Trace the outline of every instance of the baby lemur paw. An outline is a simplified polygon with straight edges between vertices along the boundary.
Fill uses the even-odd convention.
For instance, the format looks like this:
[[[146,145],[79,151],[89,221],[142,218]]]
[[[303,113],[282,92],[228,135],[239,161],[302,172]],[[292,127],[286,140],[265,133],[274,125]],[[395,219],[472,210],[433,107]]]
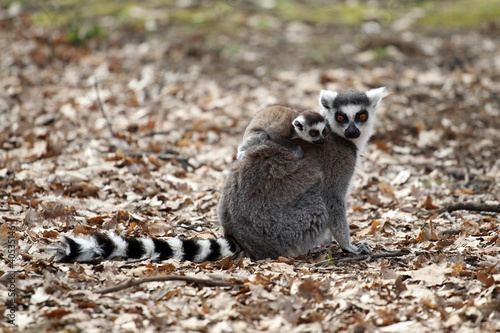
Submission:
[[[245,156],[246,155],[245,151],[240,151],[242,152],[238,152],[237,155],[237,160],[242,160]]]
[[[298,146],[292,150],[292,152],[296,159],[303,159],[304,155],[304,153],[301,147],[299,146]]]

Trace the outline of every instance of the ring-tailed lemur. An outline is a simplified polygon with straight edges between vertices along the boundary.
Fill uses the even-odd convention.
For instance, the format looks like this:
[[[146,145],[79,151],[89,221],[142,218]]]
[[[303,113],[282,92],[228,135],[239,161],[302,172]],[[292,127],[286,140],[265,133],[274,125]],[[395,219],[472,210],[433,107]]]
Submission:
[[[346,197],[359,155],[371,135],[378,105],[381,99],[387,95],[384,87],[366,92],[350,91],[337,93],[329,91],[321,91],[320,104],[323,108],[322,113],[327,120],[331,130],[323,145],[314,145],[303,141],[299,142],[304,151],[304,157],[301,161],[289,158],[270,142],[248,151],[247,157],[239,163],[234,164],[222,190],[219,206],[219,219],[224,235],[232,237],[238,244],[245,254],[253,258],[275,258],[283,254],[296,255],[304,253],[333,236],[344,251],[354,253],[371,252],[370,247],[365,243],[355,246],[350,241],[349,227],[346,214]]]
[[[249,147],[262,144],[269,139],[283,146],[292,152],[297,159],[303,158],[303,152],[300,146],[292,142],[293,139],[299,139],[318,144],[324,143],[324,133],[326,122],[323,116],[317,112],[307,111],[300,113],[294,109],[282,106],[274,105],[265,108],[257,113],[252,119],[245,131],[242,142],[238,148],[237,159],[240,160],[244,158],[246,151]]]
[[[327,120],[331,131],[323,145],[316,145],[306,141],[297,141],[305,153],[303,159],[296,159],[280,145],[269,140],[260,145],[249,147],[245,158],[233,164],[222,190],[218,210],[219,220],[224,237],[216,240],[189,240],[171,239],[164,241],[151,238],[137,239],[133,238],[113,237],[97,234],[87,238],[65,238],[64,242],[50,248],[51,252],[56,254],[56,260],[64,262],[87,261],[98,256],[107,259],[118,256],[126,258],[150,257],[157,260],[172,258],[195,261],[216,260],[236,252],[254,259],[275,258],[281,255],[298,255],[306,252],[332,235],[343,251],[355,253],[372,252],[366,242],[356,246],[351,243],[346,213],[346,194],[355,169],[359,152],[364,148],[371,134],[378,104],[387,94],[383,87],[365,92],[350,91],[337,93],[328,91],[321,91],[320,103],[323,108],[322,113]]]

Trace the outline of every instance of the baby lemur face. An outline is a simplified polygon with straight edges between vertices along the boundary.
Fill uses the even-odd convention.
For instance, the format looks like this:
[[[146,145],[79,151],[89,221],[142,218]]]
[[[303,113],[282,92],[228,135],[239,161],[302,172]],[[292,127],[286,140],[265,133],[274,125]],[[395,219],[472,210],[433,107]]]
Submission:
[[[362,150],[372,132],[377,106],[381,99],[388,95],[384,88],[378,88],[367,92],[351,91],[347,91],[338,93],[328,90],[322,90],[320,94],[319,102],[323,109],[321,113],[327,120],[333,132],[354,142],[359,150]]]
[[[294,119],[293,125],[295,132],[296,137],[309,142],[317,144],[323,144],[326,131],[326,121],[322,115],[316,112],[308,111],[303,111],[301,115]]]

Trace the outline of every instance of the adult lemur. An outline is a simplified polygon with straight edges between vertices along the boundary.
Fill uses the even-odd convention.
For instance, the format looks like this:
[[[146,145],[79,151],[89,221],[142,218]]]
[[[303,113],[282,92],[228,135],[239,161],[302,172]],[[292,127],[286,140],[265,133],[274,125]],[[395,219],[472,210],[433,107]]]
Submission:
[[[282,146],[270,140],[248,149],[244,159],[234,163],[222,191],[218,209],[219,220],[224,237],[216,240],[189,240],[171,239],[164,241],[151,238],[135,239],[97,234],[89,238],[65,238],[64,242],[51,248],[56,255],[56,260],[65,262],[84,261],[100,256],[107,258],[118,256],[133,258],[150,257],[156,260],[171,258],[200,262],[208,260],[216,260],[240,250],[245,255],[254,259],[275,258],[281,255],[297,255],[305,252],[333,236],[343,251],[355,253],[372,252],[366,242],[356,246],[350,242],[349,228],[346,216],[346,195],[356,166],[357,160],[372,132],[377,108],[380,100],[387,95],[384,87],[366,92],[348,91],[339,93],[323,90],[320,95],[321,112],[328,121],[331,133],[326,137],[324,145],[317,145],[301,140],[294,140],[304,150],[304,159],[297,159]]]
[[[300,146],[290,140],[299,139],[318,144],[324,144],[324,131],[326,126],[326,122],[323,116],[317,112],[309,111],[305,111],[301,113],[291,108],[277,105],[273,105],[265,108],[257,113],[252,119],[245,131],[242,142],[238,148],[237,159],[240,160],[244,158],[247,149],[253,146],[262,144],[267,140],[271,140],[290,150],[297,159],[303,158],[303,152]]]

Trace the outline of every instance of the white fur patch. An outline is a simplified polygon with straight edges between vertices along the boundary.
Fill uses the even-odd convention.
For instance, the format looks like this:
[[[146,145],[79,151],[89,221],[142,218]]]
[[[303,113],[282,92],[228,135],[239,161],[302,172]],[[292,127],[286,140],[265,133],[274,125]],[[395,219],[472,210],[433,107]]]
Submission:
[[[113,252],[109,255],[108,259],[121,256],[121,257],[125,257],[127,252],[127,243],[122,237],[118,236],[113,236],[111,238],[114,244],[115,244]]]
[[[325,103],[328,107],[328,108],[332,108],[333,104],[333,102],[336,98],[338,94],[339,93],[329,90],[321,90],[319,100],[320,107],[321,105],[323,108]]]
[[[294,121],[298,121],[304,126],[306,126],[306,122],[307,124],[305,117],[303,115],[299,115],[299,116],[295,118],[292,122],[292,125],[295,127],[293,124],[296,122]]]
[[[366,94],[369,99],[371,103],[371,106],[376,108],[381,100],[389,94],[386,90],[385,86],[380,88],[378,88],[367,91]]]
[[[312,126],[311,125],[311,129],[315,129],[319,131],[321,134],[325,128],[326,124],[326,122],[319,122],[317,123]]]
[[[145,250],[145,254],[144,257],[149,257],[153,260],[157,260],[155,259],[159,258],[160,254],[155,252],[155,246],[153,240],[150,238],[141,238],[143,239],[139,239],[139,240],[142,244]]]
[[[72,239],[80,246],[80,252],[79,256],[74,260],[76,261],[88,261],[96,257],[96,254],[101,255],[95,239],[93,237],[91,238],[76,238]],[[69,248],[68,246],[67,255],[69,254]]]
[[[194,262],[204,262],[210,253],[210,241],[208,240],[200,240],[196,242],[200,247],[199,252],[193,259]]]
[[[216,240],[220,247],[221,256],[224,257],[225,257],[229,256],[233,254],[233,252],[231,252],[230,247],[226,239],[222,238],[220,238]]]
[[[174,259],[183,260],[184,254],[183,246],[183,242],[180,239],[174,238],[170,239],[169,238],[166,242],[169,244],[173,251],[172,259],[173,258]]]

